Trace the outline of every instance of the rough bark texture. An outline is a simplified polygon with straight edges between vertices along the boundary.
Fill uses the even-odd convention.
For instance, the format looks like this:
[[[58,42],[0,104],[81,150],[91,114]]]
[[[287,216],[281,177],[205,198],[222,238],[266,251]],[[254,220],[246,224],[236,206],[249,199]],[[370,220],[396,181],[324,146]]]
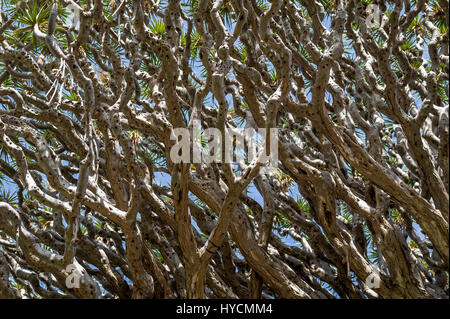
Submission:
[[[120,0],[31,0],[25,1],[1,0],[0,35],[0,298],[449,298],[449,147],[448,80],[449,62],[449,1],[273,0],[188,0],[184,1]],[[229,128],[278,128],[278,162],[271,169],[258,161],[247,160],[236,163],[176,163],[171,156],[174,129],[194,128],[196,119],[204,129],[218,128],[223,137]],[[80,280],[75,288],[66,282],[75,275]],[[381,279],[374,287],[370,278]]]

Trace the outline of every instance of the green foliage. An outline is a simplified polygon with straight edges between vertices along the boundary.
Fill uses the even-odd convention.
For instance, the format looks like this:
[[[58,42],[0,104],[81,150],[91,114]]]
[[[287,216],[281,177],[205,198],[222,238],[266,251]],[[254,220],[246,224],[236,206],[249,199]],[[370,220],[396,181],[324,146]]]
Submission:
[[[159,35],[164,39],[165,39],[166,34],[166,30],[164,21],[160,18],[153,16],[150,21],[149,26],[149,27],[152,32],[153,33]]]
[[[276,210],[275,211],[275,221],[278,225],[278,227],[285,228],[289,228],[291,227],[291,223],[288,218],[285,217],[280,211]]]

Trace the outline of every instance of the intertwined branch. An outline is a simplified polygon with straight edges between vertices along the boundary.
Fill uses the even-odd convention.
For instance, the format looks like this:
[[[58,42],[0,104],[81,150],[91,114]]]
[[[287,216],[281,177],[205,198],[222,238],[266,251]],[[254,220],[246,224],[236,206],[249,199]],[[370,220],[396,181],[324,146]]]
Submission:
[[[449,1],[277,0],[192,0],[184,1],[120,0],[32,0],[24,1],[2,0],[0,30],[0,298],[424,298],[448,298],[449,236],[449,124],[448,107],[449,35],[448,31]],[[231,128],[278,128],[278,167],[261,170],[261,163],[248,160],[236,163],[175,163],[170,156],[173,128],[192,128],[196,118],[204,129],[217,127],[222,133]],[[79,286],[68,285],[68,276],[80,276]]]

